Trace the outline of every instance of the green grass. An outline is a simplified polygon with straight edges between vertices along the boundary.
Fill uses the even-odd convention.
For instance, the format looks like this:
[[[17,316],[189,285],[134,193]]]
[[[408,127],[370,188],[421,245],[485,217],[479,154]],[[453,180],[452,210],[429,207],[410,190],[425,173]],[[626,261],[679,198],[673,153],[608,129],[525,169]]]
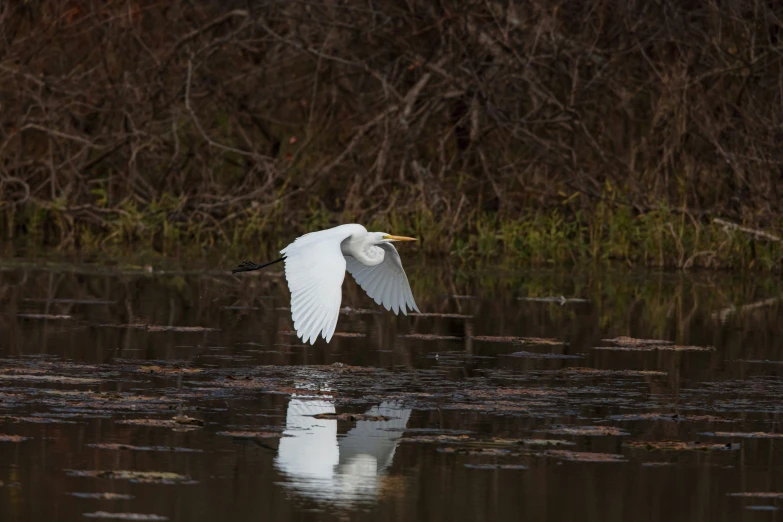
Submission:
[[[742,231],[728,231],[713,223],[696,220],[678,210],[665,208],[644,214],[635,214],[626,208],[600,203],[588,211],[571,210],[568,206],[530,211],[514,216],[490,212],[447,215],[437,215],[426,209],[398,213],[391,211],[364,222],[368,229],[413,236],[420,240],[415,248],[430,256],[447,256],[465,263],[494,263],[503,266],[566,266],[612,262],[644,267],[747,269],[766,271],[780,270],[783,257],[783,243],[759,239]],[[168,256],[197,255],[217,250],[237,258],[269,258],[300,234],[363,218],[357,216],[334,214],[325,211],[317,198],[312,198],[306,208],[290,209],[281,204],[273,207],[248,206],[222,218],[187,209],[185,198],[166,194],[143,207],[129,201],[116,209],[105,209],[98,221],[74,217],[59,200],[42,206],[9,207],[0,212],[1,228],[8,243],[25,248],[53,247],[61,251],[117,253],[130,250]]]

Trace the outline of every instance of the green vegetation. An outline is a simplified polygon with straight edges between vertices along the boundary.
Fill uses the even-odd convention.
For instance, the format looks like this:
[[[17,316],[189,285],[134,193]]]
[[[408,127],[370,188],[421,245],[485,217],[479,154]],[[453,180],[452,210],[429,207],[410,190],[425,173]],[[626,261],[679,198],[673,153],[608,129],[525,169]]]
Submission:
[[[408,213],[391,212],[383,219],[376,219],[366,224],[369,228],[419,237],[418,249],[430,255],[449,256],[464,262],[499,262],[505,266],[555,266],[610,262],[653,267],[697,268],[745,268],[766,271],[779,270],[783,259],[783,242],[766,239],[716,223],[704,223],[675,210],[663,209],[637,215],[625,208],[600,203],[590,212],[575,210],[567,203],[559,208],[525,212],[520,216],[503,217],[500,213],[483,212],[442,220],[425,210]],[[121,211],[107,213],[100,225],[74,220],[67,210],[54,206],[34,209],[32,205],[2,215],[2,227],[11,243],[25,247],[56,246],[61,251],[103,252],[116,255],[130,250],[172,256],[217,252],[237,258],[269,258],[300,234],[346,222],[351,219],[314,210],[293,228],[287,218],[287,210],[283,205],[265,213],[252,207],[223,222],[209,223],[170,219],[182,207],[182,198],[165,196],[145,208],[127,204]]]

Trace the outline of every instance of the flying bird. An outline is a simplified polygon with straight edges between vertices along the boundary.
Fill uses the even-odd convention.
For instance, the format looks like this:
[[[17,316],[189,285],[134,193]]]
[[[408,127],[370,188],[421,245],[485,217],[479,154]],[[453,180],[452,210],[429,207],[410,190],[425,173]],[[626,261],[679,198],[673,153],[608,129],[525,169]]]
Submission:
[[[232,273],[257,270],[281,261],[285,261],[285,274],[291,296],[291,311],[297,337],[313,345],[320,334],[328,344],[334,334],[339,314],[342,297],[342,285],[347,269],[358,283],[376,303],[397,314],[401,311],[406,316],[409,309],[419,312],[399,255],[392,243],[399,241],[415,241],[415,238],[391,235],[384,232],[368,232],[364,226],[357,224],[348,224],[306,234],[296,239],[281,251],[282,258],[260,265],[250,261],[243,261]]]

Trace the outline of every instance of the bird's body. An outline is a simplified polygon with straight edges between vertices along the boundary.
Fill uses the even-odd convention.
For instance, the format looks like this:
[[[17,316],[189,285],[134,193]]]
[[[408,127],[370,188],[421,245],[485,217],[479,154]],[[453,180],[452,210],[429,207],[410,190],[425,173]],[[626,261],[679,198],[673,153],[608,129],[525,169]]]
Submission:
[[[406,316],[408,309],[419,311],[414,299],[398,253],[391,243],[395,241],[408,241],[414,238],[394,236],[381,232],[369,232],[360,224],[347,224],[328,229],[306,234],[296,239],[281,251],[282,258],[273,262],[284,261],[286,278],[291,295],[291,312],[297,336],[306,342],[313,344],[320,334],[329,342],[336,328],[342,297],[342,286],[346,270],[350,272],[356,281],[376,303],[397,314],[401,311]],[[233,272],[256,270],[272,263],[261,265],[245,262]]]

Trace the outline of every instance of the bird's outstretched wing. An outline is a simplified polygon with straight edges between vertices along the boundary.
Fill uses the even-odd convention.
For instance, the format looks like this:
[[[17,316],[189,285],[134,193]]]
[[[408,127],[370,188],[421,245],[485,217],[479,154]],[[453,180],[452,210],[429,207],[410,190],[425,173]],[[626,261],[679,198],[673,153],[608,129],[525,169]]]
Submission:
[[[297,336],[305,342],[315,343],[319,333],[329,342],[336,328],[342,297],[342,285],[345,276],[346,262],[341,250],[341,242],[355,231],[348,225],[308,234],[299,238],[281,251],[285,258],[285,273],[291,295],[291,307],[292,317]]]
[[[377,245],[385,250],[384,262],[374,266],[367,266],[350,256],[346,256],[347,269],[358,283],[377,304],[381,304],[388,310],[393,310],[396,315],[401,311],[406,316],[408,309],[419,311],[412,294],[408,280],[402,265],[400,257],[394,246],[388,243]]]

